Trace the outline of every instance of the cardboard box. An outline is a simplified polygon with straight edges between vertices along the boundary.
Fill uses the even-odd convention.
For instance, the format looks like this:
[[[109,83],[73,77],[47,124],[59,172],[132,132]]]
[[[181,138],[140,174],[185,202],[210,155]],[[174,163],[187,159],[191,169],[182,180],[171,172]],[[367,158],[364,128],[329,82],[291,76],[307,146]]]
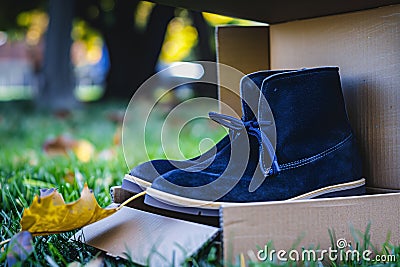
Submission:
[[[400,118],[400,4],[365,11],[271,25],[263,32],[269,35],[269,45],[263,48],[269,51],[270,69],[288,69],[329,65],[339,66],[348,113],[354,130],[359,141],[364,161],[364,170],[368,186],[378,193],[393,192],[400,190]],[[302,237],[297,247],[317,246],[327,249],[331,244],[328,229],[334,230],[338,238],[344,238],[349,242],[355,243],[351,228],[364,232],[370,222],[371,243],[377,247],[381,247],[390,232],[393,244],[400,245],[400,234],[398,225],[400,225],[400,193],[392,193],[367,196],[290,202],[273,202],[260,205],[248,204],[246,208],[234,207],[223,207],[221,211],[224,251],[224,259],[228,262],[233,262],[236,255],[243,254],[254,258],[258,248],[272,240],[277,249],[290,249]],[[226,51],[225,42],[234,43],[243,49],[260,39],[260,35],[254,35],[252,42],[247,34],[244,43],[242,33],[246,30],[233,27],[219,27],[217,36],[219,59],[224,62],[235,62],[228,57],[235,57],[236,51]],[[240,102],[223,98],[228,94],[220,93],[222,102],[232,104],[235,110],[239,110]],[[261,65],[262,59],[256,58],[255,65]],[[241,69],[242,65],[233,66]]]
[[[248,204],[244,206],[225,206],[221,208],[219,220],[222,236],[224,263],[229,264],[234,263],[238,264],[237,257],[242,254],[248,259],[257,260],[257,252],[272,240],[274,249],[288,251],[312,248],[327,249],[332,246],[329,231],[334,233],[337,240],[341,239],[355,246],[357,241],[363,241],[363,237],[356,233],[365,234],[368,227],[372,246],[378,249],[387,241],[392,244],[400,245],[400,193],[385,193],[380,189],[381,194],[361,196],[293,201],[278,201],[261,204]],[[122,252],[129,248],[131,252],[138,257],[136,247],[138,243],[134,240],[124,246],[118,245],[130,239],[128,237],[116,240],[114,236],[115,228],[106,225],[102,232],[107,234],[108,243],[97,237],[94,230],[90,229],[91,237],[87,242],[91,245],[124,257]],[[139,222],[127,221],[127,216],[123,221],[127,227],[137,227],[137,224],[153,226],[152,220],[158,221],[166,216],[175,217],[174,213],[144,205],[142,197],[127,205],[135,211],[146,210],[153,212],[146,215],[146,219]],[[131,193],[115,186],[112,191],[114,203],[121,203],[130,197]],[[180,218],[186,221],[198,221],[199,216],[179,214]],[[206,229],[199,229],[202,233],[210,231],[208,236],[215,236],[217,227]],[[186,232],[183,226],[179,239],[193,235],[193,232]],[[207,218],[199,217],[203,224],[207,224]],[[177,237],[172,235],[168,237],[173,240]],[[153,240],[151,235],[147,242]],[[170,250],[162,252],[168,254]],[[127,232],[126,236],[132,233]],[[211,224],[215,223],[211,220]]]

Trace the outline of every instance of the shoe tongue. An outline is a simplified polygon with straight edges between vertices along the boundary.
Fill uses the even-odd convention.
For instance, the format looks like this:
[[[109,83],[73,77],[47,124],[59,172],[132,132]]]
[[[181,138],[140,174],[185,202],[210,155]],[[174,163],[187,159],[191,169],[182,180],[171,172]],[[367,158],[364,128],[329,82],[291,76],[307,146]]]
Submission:
[[[244,121],[248,121],[254,119],[255,115],[258,111],[259,100],[261,88],[263,81],[268,77],[274,74],[278,73],[283,71],[261,71],[253,73],[247,75],[242,78],[240,89],[241,87],[242,114],[243,112],[242,119]]]

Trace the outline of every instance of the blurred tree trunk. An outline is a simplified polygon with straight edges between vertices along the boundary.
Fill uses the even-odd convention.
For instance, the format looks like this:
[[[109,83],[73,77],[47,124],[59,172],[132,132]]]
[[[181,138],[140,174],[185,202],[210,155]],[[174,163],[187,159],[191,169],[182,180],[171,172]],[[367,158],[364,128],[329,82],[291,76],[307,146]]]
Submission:
[[[211,40],[211,27],[207,23],[204,18],[201,12],[191,11],[190,14],[193,20],[193,24],[196,28],[198,33],[197,56],[199,61],[207,61],[216,62],[216,55],[214,49],[213,51],[210,44]],[[218,90],[217,84],[207,83],[197,83],[193,85],[196,96],[208,97],[213,98],[217,98]],[[217,83],[217,71],[210,76],[211,80]],[[209,72],[208,75],[211,75]]]
[[[61,110],[69,110],[77,106],[78,103],[74,96],[73,92],[75,87],[75,77],[70,56],[70,52],[72,41],[71,36],[72,24],[74,9],[74,0],[49,0],[49,15],[50,19],[46,39],[44,55],[44,63],[37,101],[39,106],[48,109],[60,111]]]
[[[131,98],[139,86],[148,78],[155,73],[155,69],[163,42],[168,22],[174,17],[174,8],[157,5],[154,9],[150,16],[146,31],[142,33],[138,31],[134,28],[134,12],[137,6],[137,1],[129,0],[120,0],[116,2],[114,10],[114,22],[110,28],[102,31],[109,51],[111,67],[107,79],[106,93],[102,98],[123,98],[127,99]]]
[[[136,58],[137,50],[143,49],[140,40],[141,36],[134,28],[134,12],[139,2],[135,0],[119,0],[115,2],[115,6],[113,12],[109,14],[105,13],[104,18],[105,23],[101,25],[100,29],[103,34],[105,42],[108,48],[110,63],[110,69],[106,81],[106,90],[103,98],[127,98],[129,99],[137,85],[138,81],[136,72],[137,56]]]

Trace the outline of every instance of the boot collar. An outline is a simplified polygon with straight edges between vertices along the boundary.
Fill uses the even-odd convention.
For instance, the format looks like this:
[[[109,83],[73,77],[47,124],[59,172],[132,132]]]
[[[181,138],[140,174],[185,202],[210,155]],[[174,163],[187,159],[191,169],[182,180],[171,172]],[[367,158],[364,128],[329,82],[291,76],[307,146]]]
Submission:
[[[253,120],[258,112],[258,104],[262,86],[264,80],[269,77],[276,74],[284,72],[283,70],[262,70],[264,71],[259,71],[248,74],[243,77],[240,81],[240,92],[242,104],[242,121],[248,121]]]

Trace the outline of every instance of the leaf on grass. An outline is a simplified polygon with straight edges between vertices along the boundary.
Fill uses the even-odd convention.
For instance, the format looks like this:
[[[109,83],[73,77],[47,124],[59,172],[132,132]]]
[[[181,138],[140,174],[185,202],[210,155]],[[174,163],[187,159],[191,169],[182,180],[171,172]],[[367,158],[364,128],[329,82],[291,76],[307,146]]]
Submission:
[[[95,149],[93,145],[88,141],[83,139],[79,140],[75,140],[70,137],[65,135],[61,135],[56,138],[47,140],[43,146],[44,151],[49,155],[53,156],[54,155],[67,155],[68,151],[73,151],[79,160],[83,162],[87,162],[93,157]]]
[[[32,252],[33,251],[32,240],[32,234],[26,231],[21,231],[13,236],[10,241],[9,243],[7,255],[7,262],[8,266],[13,266],[20,262],[21,262],[25,261]]]
[[[94,147],[89,141],[85,140],[82,139],[82,140],[77,141],[76,145],[72,148],[73,151],[79,160],[83,162],[88,162],[93,156],[95,151]]]
[[[22,231],[28,231],[35,235],[44,235],[69,231],[77,229],[102,219],[116,212],[117,209],[104,209],[99,206],[93,194],[85,183],[80,199],[74,202],[66,204],[61,194],[54,189],[41,190],[41,195],[35,197],[30,207],[25,209],[21,221]]]
[[[66,155],[68,151],[72,150],[72,148],[76,145],[77,141],[68,136],[64,135],[55,138],[46,140],[43,146],[43,150],[49,155],[53,156],[54,155]]]

